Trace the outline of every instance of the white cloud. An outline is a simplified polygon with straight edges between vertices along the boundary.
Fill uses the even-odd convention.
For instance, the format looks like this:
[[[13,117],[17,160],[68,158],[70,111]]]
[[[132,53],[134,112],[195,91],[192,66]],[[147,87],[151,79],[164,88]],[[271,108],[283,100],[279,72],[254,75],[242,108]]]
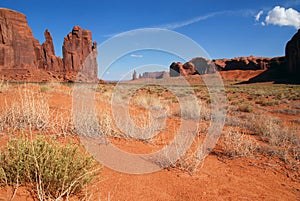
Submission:
[[[129,56],[133,57],[138,58],[143,58],[143,55],[137,54],[132,54]]]
[[[272,10],[268,12],[268,14],[265,19],[265,23],[268,24],[283,26],[292,26],[299,30],[300,26],[300,13],[292,8],[289,8],[287,9],[283,7],[277,6],[272,9]]]
[[[260,11],[259,12],[255,17],[255,21],[259,22],[257,21],[259,21],[261,17],[264,12],[262,10]]]

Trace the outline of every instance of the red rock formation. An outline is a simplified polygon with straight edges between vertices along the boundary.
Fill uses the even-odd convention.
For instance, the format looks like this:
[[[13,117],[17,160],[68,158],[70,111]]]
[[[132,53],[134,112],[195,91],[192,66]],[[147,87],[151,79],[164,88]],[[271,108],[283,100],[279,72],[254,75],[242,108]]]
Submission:
[[[215,73],[216,71],[215,65],[211,60],[201,57],[195,57],[197,58],[193,58],[190,62],[191,63],[195,66],[196,73],[194,74],[208,74]]]
[[[44,34],[45,38],[46,41],[42,44],[42,50],[41,48],[42,54],[42,68],[49,71],[63,72],[64,71],[63,67],[63,63],[61,58],[60,57],[56,57],[54,50],[54,47],[52,37],[49,31],[47,29]]]
[[[31,30],[27,23],[26,17],[25,15],[9,9],[0,8],[0,69],[36,69],[38,65],[37,57],[38,58],[37,52],[39,51],[40,46],[37,40],[34,38]]]
[[[67,35],[64,39],[63,50],[63,60],[64,68],[66,72],[77,72],[81,71],[91,77],[97,77],[97,64],[96,60],[97,54],[97,43],[92,41],[92,36],[91,32],[87,30],[83,30],[78,26],[74,26],[72,32]]]
[[[212,61],[215,63],[215,64],[218,70],[260,70],[264,70],[268,68],[271,60],[271,58],[266,58],[250,56],[251,57],[241,57],[230,59],[220,59]]]
[[[287,44],[286,46],[285,55],[286,53],[287,71],[291,74],[300,74],[300,28],[298,31]]]
[[[170,77],[185,76],[199,74],[203,74],[214,73],[215,71],[215,67],[214,63],[207,59],[201,57],[197,57],[188,62],[186,62],[183,66],[181,62],[173,62],[170,67]]]
[[[180,62],[173,62],[170,66],[170,77],[176,77],[180,76],[180,70],[182,67],[182,63]]]
[[[180,74],[183,75],[192,75],[196,73],[196,69],[194,64],[191,62],[186,62],[182,67]]]
[[[63,60],[55,55],[52,37],[48,30],[45,31],[45,41],[41,46],[38,40],[35,39],[30,28],[27,23],[26,16],[18,12],[8,9],[0,8],[0,76],[7,77],[4,79],[23,81],[45,81],[55,79],[61,81],[95,81],[97,77],[97,63],[96,59],[97,55],[97,46],[96,42],[92,42],[92,35],[90,31],[82,30],[79,26],[75,26],[70,34],[65,39],[63,47]],[[37,73],[42,76],[35,75]]]
[[[207,59],[200,57],[195,58],[188,62],[183,65],[179,62],[173,62],[170,67],[170,76],[175,77],[180,75],[185,76],[197,74],[207,74],[214,73],[217,71],[243,70],[265,70],[271,68],[280,68],[284,65],[285,59],[284,57],[267,58],[250,56],[251,57],[241,57],[230,59],[220,59],[211,61]]]
[[[164,78],[169,77],[169,73],[165,71],[160,71],[158,72],[145,72],[141,75],[140,73],[139,78],[140,79],[160,79]]]

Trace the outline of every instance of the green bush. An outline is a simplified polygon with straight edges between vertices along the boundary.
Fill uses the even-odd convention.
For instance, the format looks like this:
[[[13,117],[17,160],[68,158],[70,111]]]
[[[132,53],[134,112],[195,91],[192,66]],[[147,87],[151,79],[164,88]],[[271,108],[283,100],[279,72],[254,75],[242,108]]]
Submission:
[[[253,107],[251,105],[247,104],[241,104],[240,106],[239,104],[238,110],[242,112],[248,112],[249,113],[253,111]]]
[[[52,199],[57,199],[79,194],[87,184],[93,180],[100,170],[97,166],[93,158],[80,151],[77,146],[69,144],[65,145],[61,145],[50,139],[46,139],[42,137],[39,137],[31,141],[27,139],[13,140],[9,141],[5,150],[0,153],[0,184],[3,186],[12,186],[16,191],[19,186],[24,186],[28,187],[35,192],[39,200]]]
[[[50,90],[51,89],[47,86],[41,86],[39,90],[41,92],[46,92]]]

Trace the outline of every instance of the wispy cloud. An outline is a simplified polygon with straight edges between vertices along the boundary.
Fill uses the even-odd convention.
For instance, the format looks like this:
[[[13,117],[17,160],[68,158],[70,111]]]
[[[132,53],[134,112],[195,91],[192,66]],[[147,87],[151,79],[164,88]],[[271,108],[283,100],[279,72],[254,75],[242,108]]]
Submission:
[[[175,29],[190,25],[198,22],[201,21],[211,18],[224,13],[225,11],[221,12],[217,12],[211,13],[201,16],[196,17],[185,21],[175,22],[167,24],[159,25],[158,24],[157,28],[168,29],[172,30]]]
[[[242,10],[229,10],[214,12],[199,16],[183,21],[174,22],[166,24],[151,26],[149,27],[156,28],[167,29],[172,30],[176,29],[190,25],[194,24],[198,22],[206,20],[210,18],[217,17],[215,16],[230,15],[248,16],[252,16],[256,13],[254,12],[256,11],[248,9],[244,9]],[[112,37],[117,35],[121,33],[114,33],[112,34],[107,34],[103,36],[105,37]]]
[[[262,9],[261,12],[260,10],[258,14],[257,12],[257,15],[255,17],[255,21],[257,21],[258,22],[263,14],[264,13]]]
[[[261,23],[263,26],[267,24],[275,25],[280,26],[292,26],[299,30],[300,26],[300,13],[296,10],[292,8],[286,8],[278,6],[275,6],[274,8],[269,11],[268,11],[267,15],[263,21]],[[258,20],[260,19],[262,14],[261,11],[256,15],[256,21],[260,21]]]
[[[132,54],[129,56],[133,57],[138,58],[143,58],[143,55],[137,54]]]
[[[214,12],[206,14],[207,15],[198,16],[194,18],[183,21],[175,22],[167,24],[159,25],[158,24],[157,28],[169,29],[172,30],[186,26],[202,21],[218,16],[225,15],[239,15],[246,16],[253,15],[254,11],[252,10],[246,9],[242,9],[244,10],[229,10]]]

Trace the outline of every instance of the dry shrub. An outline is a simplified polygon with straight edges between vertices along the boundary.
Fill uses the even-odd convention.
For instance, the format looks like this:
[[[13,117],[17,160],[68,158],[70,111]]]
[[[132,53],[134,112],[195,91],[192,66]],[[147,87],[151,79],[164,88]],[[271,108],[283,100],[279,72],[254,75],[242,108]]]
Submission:
[[[201,113],[205,116],[203,116],[206,121],[208,111],[206,107],[204,109],[199,106],[196,105],[187,101],[180,103],[181,107],[179,106],[173,111],[173,115],[179,117],[183,118],[184,119],[189,119],[196,120],[200,119],[200,110],[201,108]]]
[[[9,86],[8,82],[4,81],[5,80],[0,80],[0,93],[6,92],[9,88]]]
[[[253,156],[255,151],[257,150],[257,148],[258,144],[249,136],[243,133],[238,131],[234,131],[230,130],[223,135],[224,144],[223,147],[224,154],[227,155],[232,158],[241,157],[246,157]]]
[[[70,111],[64,112],[63,112],[59,110],[58,111],[54,111],[51,113],[51,117],[50,126],[51,126],[50,131],[57,136],[61,136],[65,137],[68,135],[77,133],[75,131],[75,130],[71,113]]]
[[[73,118],[74,128],[76,129],[76,133],[79,135],[84,136],[95,137],[99,137],[103,135],[99,126],[99,122],[96,114],[94,110],[90,109],[80,109],[79,111],[75,110],[73,114]]]
[[[171,146],[165,147],[160,154],[157,155],[151,160],[160,167],[168,169],[171,168],[175,168],[188,173],[191,175],[196,173],[199,169],[199,166],[203,165],[204,160],[207,153],[205,153],[207,150],[204,144],[204,136],[196,135],[191,145],[185,143],[189,143],[188,138],[180,136],[181,139],[175,138]]]
[[[79,150],[77,146],[72,144],[62,145],[57,144],[55,140],[39,137],[30,141],[28,138],[10,140],[7,145],[7,146],[0,154],[0,184],[4,186],[9,186],[13,188],[12,199],[20,186],[28,187],[30,191],[34,192],[37,199],[42,200],[50,199],[53,200],[60,200],[63,198],[67,198],[73,195],[78,195],[95,177],[99,173],[100,169],[91,157]]]
[[[242,112],[246,112],[251,113],[253,111],[253,107],[251,105],[247,104],[243,103],[245,104],[241,104],[238,106],[238,110]]]
[[[152,116],[143,115],[137,116],[127,116],[125,115],[115,116],[114,120],[119,129],[115,129],[116,126],[113,126],[114,134],[118,133],[118,137],[126,138],[129,139],[133,139],[141,141],[148,142],[152,141],[154,136],[161,130],[166,127],[165,126],[165,120],[160,117],[162,116],[158,115],[155,115],[155,111],[150,112],[152,113],[148,113]],[[100,121],[101,123],[101,119],[100,117]]]
[[[115,126],[113,121],[111,115],[106,112],[105,112],[101,114],[100,113],[98,117],[99,121],[99,126],[102,134],[107,137],[125,137],[121,135],[120,132],[117,131],[116,126]]]
[[[291,162],[294,160],[300,161],[300,142],[299,135],[300,131],[299,127],[293,124],[288,125],[284,125],[280,119],[276,118],[269,117],[262,115],[256,115],[247,125],[249,129],[255,132],[259,137],[260,135],[261,140],[269,145],[268,149],[261,149],[261,151],[266,152],[272,155],[278,156],[278,157],[286,162]]]
[[[65,136],[69,134],[73,134],[74,132],[73,120],[70,111],[62,111],[61,109],[55,110],[51,110],[48,101],[49,95],[44,93],[40,90],[36,91],[32,89],[26,88],[25,89],[19,88],[17,95],[8,102],[5,102],[5,106],[2,110],[0,116],[0,131],[5,130],[9,132],[11,131],[30,130],[37,130],[40,132],[45,132],[54,134],[59,136],[61,135]]]
[[[18,96],[10,105],[6,103],[6,106],[4,110],[1,118],[4,124],[6,129],[12,129],[13,131],[27,128],[28,127],[39,130],[44,130],[49,127],[50,111],[47,97],[43,94],[39,93],[35,93],[27,89],[21,90],[20,88]]]
[[[160,99],[151,95],[146,95],[140,96],[140,95],[136,97],[135,96],[134,101],[133,99],[135,105],[141,106],[147,109],[154,108],[159,108],[157,109],[163,108],[163,104],[162,106]]]

